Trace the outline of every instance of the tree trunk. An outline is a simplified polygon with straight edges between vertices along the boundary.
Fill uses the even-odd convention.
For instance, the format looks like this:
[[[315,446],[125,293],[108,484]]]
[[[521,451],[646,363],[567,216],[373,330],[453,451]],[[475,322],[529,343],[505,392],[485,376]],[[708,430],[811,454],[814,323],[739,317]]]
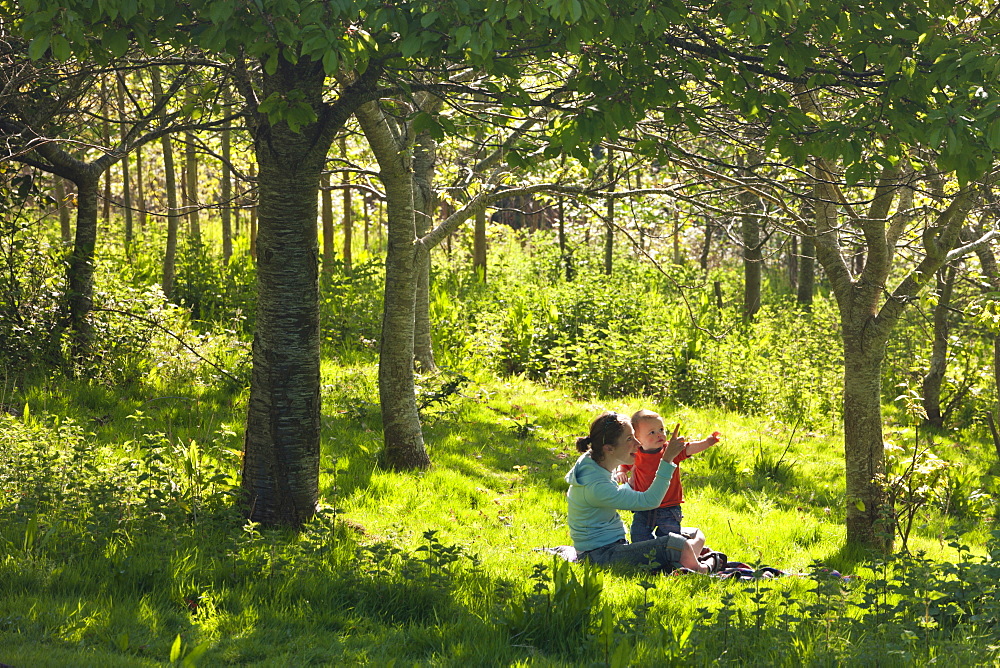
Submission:
[[[380,167],[380,178],[385,188],[388,213],[388,225],[384,311],[379,360],[379,388],[384,434],[384,463],[391,468],[401,470],[428,467],[430,462],[424,447],[419,416],[416,405],[413,367],[414,355],[414,327],[417,268],[425,259],[418,256],[413,205],[412,165],[408,147],[400,146],[396,140],[386,118],[374,102],[361,106],[356,114]],[[427,253],[420,244],[418,252]]]
[[[88,166],[77,170],[77,177],[74,181],[77,187],[77,217],[74,247],[68,259],[67,267],[69,322],[72,334],[71,353],[75,361],[88,358],[93,340],[93,332],[89,319],[93,304],[94,254],[98,229],[98,207],[101,172]]]
[[[713,231],[713,224],[710,219],[706,219],[705,225],[703,246],[700,258],[700,266],[703,272],[708,270],[708,262],[710,254]]]
[[[104,146],[111,147],[111,133],[108,110],[109,108],[108,102],[109,96],[106,77],[102,77],[100,85],[101,113],[101,133]],[[110,170],[104,173],[103,214],[102,219],[110,225],[112,195]]]
[[[815,285],[815,252],[814,237],[805,234],[801,239],[798,269],[797,303],[807,309],[811,309]]]
[[[412,183],[415,233],[417,238],[422,238],[431,228],[434,217],[434,204],[433,177],[436,164],[436,141],[425,130],[416,137],[414,149]],[[434,357],[429,309],[430,273],[431,257],[429,252],[418,253],[417,280],[415,296],[414,335],[414,362],[419,370],[428,373],[437,369]]]
[[[165,185],[167,200],[167,232],[162,274],[162,288],[165,296],[168,300],[172,298],[175,274],[177,241],[180,216],[178,211],[177,190],[172,144],[169,135],[165,135],[161,141],[164,165]]]
[[[565,224],[565,213],[564,198],[559,196],[558,203],[558,240],[560,251],[560,258],[563,265],[564,274],[567,281],[573,281],[571,260],[567,243],[567,238]]]
[[[221,222],[223,262],[227,265],[232,255],[233,228],[232,223],[232,187],[231,156],[231,130],[227,127],[221,133],[221,152],[222,156],[221,173]],[[231,103],[229,89],[227,87],[224,100],[228,108]]]
[[[252,202],[249,207],[249,239],[248,250],[251,257],[256,261],[257,259],[257,245],[258,223],[257,202]],[[256,164],[251,164],[249,170],[251,179],[256,179]]]
[[[954,265],[950,265],[936,273],[938,300],[933,312],[933,320],[934,324],[932,352],[928,371],[922,382],[923,405],[925,410],[927,423],[939,429],[943,426],[943,418],[941,410],[941,388],[947,367],[950,304],[956,273]]]
[[[761,282],[763,258],[760,238],[761,234],[759,213],[760,209],[760,200],[750,192],[744,191],[740,193],[739,200],[742,210],[742,235],[744,275],[743,321],[748,324],[753,320],[760,308],[761,300]],[[760,153],[752,153],[745,158],[756,165],[761,159]],[[749,173],[745,173],[743,177],[749,177]]]
[[[320,120],[293,133],[283,121],[271,126],[261,119],[253,135],[259,171],[259,228],[256,241],[258,300],[253,346],[253,366],[244,451],[242,484],[248,517],[263,524],[299,526],[314,514],[318,498],[320,447],[320,387],[319,252],[316,222],[321,173],[335,132],[346,119],[330,118],[323,108],[324,75],[321,65],[304,59],[293,65],[280,58],[277,74],[264,76],[264,94],[284,94],[297,89],[317,112]]]
[[[892,508],[887,508],[884,488],[885,466],[881,406],[881,365],[885,350],[885,341],[866,336],[865,323],[842,322],[845,367],[844,378],[844,413],[847,519],[847,543],[874,548],[886,553],[892,550],[894,528],[891,519]]]
[[[179,221],[176,182],[172,145],[169,134],[162,136],[161,143],[164,166],[166,196],[167,200],[167,227],[166,244],[163,261],[162,274],[162,290],[167,300],[172,298],[175,273],[175,262]],[[160,73],[158,67],[152,67],[151,72],[152,90],[155,98],[159,100],[163,95]]]
[[[67,195],[65,187],[65,179],[58,175],[54,175],[54,182],[55,196],[57,200],[57,207],[60,224],[61,238],[63,243],[68,246],[73,240],[73,233],[67,201]]]
[[[186,199],[185,204],[188,210],[188,219],[190,235],[196,244],[201,241],[200,226],[200,202],[198,190],[198,162],[195,147],[195,135],[189,132],[185,134],[185,152]]]
[[[788,239],[789,248],[786,261],[788,274],[789,285],[792,292],[797,292],[798,278],[798,272],[799,238],[796,234],[791,234]]]
[[[144,190],[144,176],[142,156],[142,146],[136,148],[135,152],[136,160],[136,180],[136,203],[137,215],[136,220],[140,233],[144,231],[147,220],[146,204]]]
[[[473,243],[473,268],[475,274],[481,282],[485,283],[487,279],[487,250],[486,227],[486,220],[485,211],[477,212],[474,220]]]
[[[335,256],[334,246],[335,242],[332,199],[331,178],[329,172],[324,172],[322,179],[321,202],[321,218],[323,242],[323,269],[325,274],[331,274],[334,268]]]
[[[124,247],[126,256],[130,256],[133,240],[133,212],[130,181],[129,158],[127,154],[121,159],[123,185],[122,186],[124,213]],[[117,81],[117,98],[120,117],[119,129],[122,146],[124,146],[128,129],[125,119],[125,85],[123,77],[119,77]]]
[[[614,238],[614,199],[608,198],[606,205],[606,225],[604,255],[604,274],[609,276],[612,275],[613,269]]]
[[[344,274],[350,274],[352,270],[353,258],[352,248],[353,240],[353,216],[352,193],[348,173],[346,171],[343,178],[344,187],[343,194],[343,228],[344,232],[343,247],[343,252]],[[346,138],[341,136],[340,143],[340,151],[346,162],[347,158]]]

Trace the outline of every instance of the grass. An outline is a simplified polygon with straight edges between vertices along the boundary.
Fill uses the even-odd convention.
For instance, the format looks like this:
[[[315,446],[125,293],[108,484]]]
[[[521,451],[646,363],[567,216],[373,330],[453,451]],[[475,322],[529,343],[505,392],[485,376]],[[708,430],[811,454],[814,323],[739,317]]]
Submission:
[[[919,623],[900,622],[891,639],[853,637],[857,630],[823,627],[830,613],[861,619],[865,613],[841,584],[825,591],[823,580],[801,577],[748,585],[699,577],[655,577],[566,566],[535,548],[568,543],[564,475],[577,455],[571,444],[598,411],[653,407],[693,436],[721,430],[723,443],[683,463],[686,523],[702,527],[711,545],[738,560],[804,574],[817,562],[878,585],[876,570],[843,551],[843,466],[837,434],[793,433],[794,425],[719,411],[663,406],[639,397],[605,400],[482,372],[426,412],[425,439],[435,466],[419,474],[384,471],[377,464],[381,438],[374,365],[357,358],[351,365],[325,364],[321,478],[322,512],[300,535],[243,524],[226,492],[235,482],[243,397],[192,385],[151,396],[50,379],[11,395],[8,405],[28,405],[28,416],[3,418],[4,495],[0,523],[0,662],[15,665],[145,666],[187,661],[187,665],[557,665],[685,662],[748,665],[854,664],[913,665],[933,655],[965,666],[996,658],[997,619],[956,635],[936,621],[933,643],[921,636]],[[949,521],[929,511],[910,544],[936,562],[961,563],[964,556],[935,535]],[[198,482],[186,466],[193,441],[202,465],[224,475],[217,483]],[[976,527],[963,540],[983,555],[987,532]],[[911,597],[901,584],[884,596],[899,607]],[[584,606],[587,585],[600,591]]]
[[[830,306],[817,305],[814,325],[778,307],[758,318],[756,344],[739,337],[683,340],[686,321],[647,323],[655,350],[614,327],[629,319],[608,304],[631,303],[636,276],[549,286],[555,245],[534,246],[518,237],[496,245],[490,285],[451,285],[467,274],[461,261],[441,273],[433,307],[438,360],[454,370],[418,379],[426,444],[434,466],[425,472],[395,473],[378,467],[382,438],[374,354],[380,312],[375,267],[324,289],[325,358],[322,369],[321,510],[302,532],[271,530],[245,523],[234,507],[245,413],[247,360],[241,301],[223,326],[192,322],[186,310],[163,307],[160,297],[121,297],[183,337],[197,354],[160,330],[109,321],[105,361],[94,382],[30,376],[0,377],[0,663],[16,666],[291,665],[467,666],[686,665],[986,665],[1000,661],[1000,604],[995,500],[975,495],[995,488],[996,459],[982,429],[920,434],[945,464],[935,494],[916,513],[909,554],[878,559],[845,551],[843,448],[830,346]],[[568,543],[564,475],[577,456],[573,444],[597,413],[609,409],[628,414],[641,407],[654,409],[692,438],[722,431],[723,443],[682,463],[686,519],[733,559],[781,568],[798,576],[746,583],[694,576],[670,577],[571,566],[536,549]],[[891,404],[885,410],[886,441],[906,445],[916,440],[909,415]],[[682,377],[705,405],[757,407],[764,417],[677,405]],[[600,397],[583,390],[599,382],[627,396],[643,377],[644,388],[668,388],[674,395]],[[223,285],[214,264],[190,268],[192,296],[200,298],[195,283]],[[614,335],[597,346],[576,323],[600,317]],[[538,382],[495,374],[511,360],[530,364]],[[122,266],[105,267],[102,280],[112,293],[127,282]],[[702,357],[684,368],[671,352],[694,342]],[[817,563],[852,576],[848,581],[822,576]],[[529,307],[549,290],[549,309],[532,314]],[[802,424],[773,416],[805,412]],[[726,322],[726,315],[706,310],[705,318]],[[200,299],[206,313],[222,306]],[[526,346],[509,360],[511,344]]]

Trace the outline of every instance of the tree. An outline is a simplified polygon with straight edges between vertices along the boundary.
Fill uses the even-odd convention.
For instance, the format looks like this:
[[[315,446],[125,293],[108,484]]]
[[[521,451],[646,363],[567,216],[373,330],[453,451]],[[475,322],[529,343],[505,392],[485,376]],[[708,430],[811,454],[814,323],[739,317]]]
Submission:
[[[82,138],[88,144],[94,143],[87,127],[67,123],[68,111],[92,108],[104,104],[103,96],[96,96],[106,72],[115,72],[109,60],[103,68],[88,63],[62,65],[55,56],[56,51],[62,52],[61,41],[44,41],[45,49],[39,49],[35,40],[31,44],[11,34],[6,42],[11,48],[7,55],[12,72],[16,72],[16,79],[10,82],[18,93],[7,98],[0,112],[0,131],[20,143],[21,149],[14,158],[20,162],[71,181],[77,186],[77,212],[74,243],[67,262],[66,326],[71,330],[71,356],[74,361],[86,361],[93,335],[90,319],[93,302],[93,279],[101,176],[107,173],[110,167],[136,148],[163,136],[180,117],[177,113],[164,116],[160,113],[167,100],[179,90],[184,81],[184,73],[172,81],[167,93],[155,104],[144,110],[136,103],[132,110],[118,110],[123,123],[131,115],[132,123],[113,145],[88,152],[79,157],[63,146],[63,140]],[[140,68],[145,64],[141,59],[128,63],[131,68]],[[113,65],[124,65],[118,59]]]
[[[560,136],[577,138],[576,154],[583,153],[584,138],[611,135],[632,124],[635,107],[658,108],[661,125],[681,132],[635,137],[635,147],[737,187],[779,207],[791,230],[814,239],[816,256],[838,300],[845,357],[844,410],[848,545],[883,550],[890,549],[892,512],[883,493],[884,456],[882,444],[880,370],[886,342],[902,310],[942,265],[991,240],[993,231],[968,244],[959,244],[958,232],[979,198],[979,177],[990,182],[1000,141],[1000,116],[993,70],[1000,62],[993,40],[996,18],[991,6],[974,2],[961,7],[885,2],[872,7],[840,8],[775,0],[747,6],[697,2],[684,10],[668,5],[681,16],[659,42],[632,40],[642,45],[643,58],[609,43],[591,46],[581,54],[580,71],[588,75],[590,90],[618,90],[619,96],[601,95]],[[688,138],[712,130],[738,144],[732,122],[748,127],[766,121],[766,135],[742,152],[763,147],[769,158],[751,182],[737,178],[737,164],[713,151],[691,155]],[[945,174],[949,184],[948,203],[920,222],[926,227],[920,235],[902,234],[918,220],[909,208],[913,175],[908,164]],[[812,189],[811,196],[789,182],[767,177],[765,165],[784,164]],[[804,221],[785,200],[795,191],[815,203],[815,221]],[[922,244],[922,256],[912,257],[896,246]],[[892,287],[886,281],[902,272],[903,278]],[[844,196],[847,188],[858,188],[854,197]]]

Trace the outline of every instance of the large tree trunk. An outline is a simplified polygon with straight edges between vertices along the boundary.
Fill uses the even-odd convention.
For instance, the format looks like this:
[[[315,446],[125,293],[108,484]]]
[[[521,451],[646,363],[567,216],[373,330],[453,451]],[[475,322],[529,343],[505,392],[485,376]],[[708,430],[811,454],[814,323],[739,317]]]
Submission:
[[[319,252],[316,228],[318,194],[322,169],[338,122],[324,118],[322,99],[324,77],[321,65],[304,60],[295,65],[282,60],[275,75],[264,77],[264,95],[299,90],[322,119],[293,133],[283,121],[272,126],[261,120],[253,138],[259,171],[259,228],[256,240],[258,288],[258,309],[253,342],[253,365],[244,450],[242,485],[249,519],[267,524],[299,526],[314,514],[318,498],[320,446],[320,343],[318,272]]]
[[[427,467],[430,463],[424,445],[419,416],[416,405],[413,366],[415,301],[418,265],[426,260],[418,256],[413,206],[412,163],[406,146],[401,146],[377,104],[369,103],[360,107],[356,114],[380,167],[380,178],[386,190],[388,226],[384,311],[379,360],[379,390],[384,433],[384,462],[388,467],[401,470]]]
[[[843,404],[844,412],[847,518],[847,544],[867,546],[885,552],[891,551],[893,539],[892,509],[887,507],[883,484],[885,469],[881,406],[881,365],[885,350],[885,341],[866,335],[866,326],[871,320],[863,318],[861,322],[842,322],[845,367]]]
[[[950,265],[936,274],[938,300],[933,312],[934,333],[929,369],[922,382],[923,401],[927,422],[940,430],[943,425],[943,418],[941,410],[941,388],[947,367],[948,342],[951,298],[956,274],[954,265]]]

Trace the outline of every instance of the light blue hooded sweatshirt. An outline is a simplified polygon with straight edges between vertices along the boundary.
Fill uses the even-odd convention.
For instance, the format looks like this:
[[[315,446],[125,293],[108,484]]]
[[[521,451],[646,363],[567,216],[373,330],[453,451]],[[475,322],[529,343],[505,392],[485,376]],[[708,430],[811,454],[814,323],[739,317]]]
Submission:
[[[665,459],[659,464],[654,481],[646,491],[639,493],[626,484],[620,486],[613,481],[610,472],[592,459],[591,453],[587,452],[580,456],[565,478],[570,486],[568,492],[568,522],[573,543],[578,552],[584,552],[608,545],[625,538],[625,527],[617,510],[648,510],[659,506],[668,488],[676,465]]]

